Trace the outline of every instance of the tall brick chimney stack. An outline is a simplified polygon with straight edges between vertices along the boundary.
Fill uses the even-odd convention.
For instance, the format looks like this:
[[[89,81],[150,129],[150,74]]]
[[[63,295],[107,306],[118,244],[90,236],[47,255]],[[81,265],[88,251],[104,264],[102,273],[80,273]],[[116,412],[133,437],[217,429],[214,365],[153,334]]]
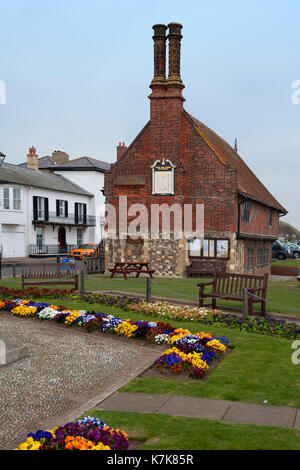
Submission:
[[[29,151],[27,155],[27,168],[34,169],[38,169],[38,156],[36,153],[36,149],[33,145],[30,149],[29,147]]]
[[[126,145],[125,147],[125,142],[121,143],[120,141],[119,144],[117,147],[117,162],[120,159],[123,154],[127,149]]]
[[[166,34],[167,26],[162,24],[157,24],[153,26],[154,33],[153,37],[154,43],[154,76],[151,84],[165,84],[166,78]]]
[[[182,90],[184,87],[183,83],[181,79],[181,41],[182,37],[181,33],[182,25],[178,23],[169,23],[168,26],[169,32],[168,36],[169,44],[169,67],[167,83],[168,88],[169,92],[176,93],[180,96],[182,96]],[[183,101],[185,99],[182,97]]]
[[[174,161],[180,154],[180,132],[182,119],[183,101],[182,90],[184,86],[181,80],[180,73],[180,63],[181,33],[182,25],[178,23],[171,23],[167,26],[159,24],[153,26],[154,32],[154,77],[150,85],[152,92],[149,97],[150,101],[150,142],[151,154],[157,158]],[[168,39],[169,45],[169,71],[168,78],[165,77],[166,70],[165,66],[166,60],[166,39]],[[166,38],[166,30],[169,29],[169,33]]]

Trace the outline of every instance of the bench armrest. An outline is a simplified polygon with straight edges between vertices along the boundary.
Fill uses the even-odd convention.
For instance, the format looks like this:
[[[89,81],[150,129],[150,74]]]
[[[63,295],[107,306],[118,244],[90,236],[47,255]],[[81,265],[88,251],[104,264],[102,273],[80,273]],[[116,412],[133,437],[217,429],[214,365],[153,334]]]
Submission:
[[[254,291],[258,291],[263,290],[263,289],[262,285],[261,287],[250,288],[247,290],[251,292]]]
[[[211,285],[215,282],[211,281],[210,282],[206,282],[198,283],[197,286],[199,287],[209,285]]]

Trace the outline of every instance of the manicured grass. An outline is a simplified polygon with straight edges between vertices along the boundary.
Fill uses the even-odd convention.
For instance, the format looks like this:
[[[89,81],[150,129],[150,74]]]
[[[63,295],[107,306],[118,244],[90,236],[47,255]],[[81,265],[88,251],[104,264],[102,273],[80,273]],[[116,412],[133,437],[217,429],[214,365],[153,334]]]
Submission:
[[[291,347],[292,341],[282,338],[243,332],[224,327],[205,325],[200,323],[173,321],[169,322],[175,326],[189,329],[192,333],[204,331],[216,336],[225,336],[229,341],[230,345],[234,347],[233,351],[225,358],[205,381],[191,380],[167,380],[160,378],[136,378],[121,389],[121,391],[128,392],[155,393],[162,394],[167,393],[199,397],[256,403],[263,403],[266,399],[270,405],[276,405],[300,407],[300,396],[299,392],[300,376],[300,365],[294,365],[291,360],[291,356],[294,351]],[[55,304],[61,304],[71,309],[83,309],[89,311],[101,312],[135,320],[145,319],[151,321],[157,321],[159,318],[142,315],[135,312],[127,312],[117,308],[83,302],[57,299],[39,299],[42,301]]]
[[[300,259],[288,259],[284,260],[273,260],[271,264],[275,266],[277,265],[284,266],[295,266],[299,268],[300,268]]]
[[[234,423],[229,423],[193,418],[176,417],[165,415],[145,414],[97,410],[90,410],[83,416],[94,416],[100,418],[110,426],[121,429],[129,434],[129,438],[141,441],[140,450],[295,450],[300,449],[299,431],[275,427],[271,427]]]
[[[300,283],[295,279],[288,281],[270,281],[268,285],[267,298],[267,312],[277,313],[295,316],[300,315]],[[208,279],[190,278],[184,278],[180,279],[174,278],[154,278],[152,282],[152,295],[154,296],[184,300],[188,303],[190,301],[197,302],[199,289],[196,284]],[[86,275],[86,291],[114,291],[142,294],[146,294],[146,279],[129,278],[127,281],[120,278],[111,279],[107,276],[101,275]],[[224,309],[231,308],[242,310],[242,303],[229,301],[219,300],[217,306]],[[0,281],[0,285],[17,288],[21,287],[20,279],[4,279]],[[260,311],[260,304],[254,304],[254,311]],[[59,288],[59,285],[52,288]],[[207,288],[209,292],[210,286]]]

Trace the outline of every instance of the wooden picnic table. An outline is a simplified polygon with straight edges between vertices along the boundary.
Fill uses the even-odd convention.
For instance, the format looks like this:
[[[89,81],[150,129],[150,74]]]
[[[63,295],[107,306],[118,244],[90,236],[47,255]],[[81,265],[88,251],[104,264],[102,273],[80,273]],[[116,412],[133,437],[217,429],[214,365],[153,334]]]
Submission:
[[[152,279],[152,275],[155,271],[151,269],[150,270],[149,263],[147,262],[115,262],[114,267],[109,270],[111,273],[110,278],[111,278],[116,274],[122,274],[125,279],[127,279],[127,275],[131,273],[136,273],[136,278],[138,278],[141,273],[149,274]]]

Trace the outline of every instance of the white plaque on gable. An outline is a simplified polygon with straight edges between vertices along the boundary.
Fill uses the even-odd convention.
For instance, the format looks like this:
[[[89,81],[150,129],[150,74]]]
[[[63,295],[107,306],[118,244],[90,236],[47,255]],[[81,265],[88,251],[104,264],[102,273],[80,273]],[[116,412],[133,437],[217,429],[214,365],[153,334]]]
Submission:
[[[168,160],[166,162],[158,160],[152,166],[152,194],[164,195],[162,194],[170,195],[174,194],[174,170],[175,166]]]

